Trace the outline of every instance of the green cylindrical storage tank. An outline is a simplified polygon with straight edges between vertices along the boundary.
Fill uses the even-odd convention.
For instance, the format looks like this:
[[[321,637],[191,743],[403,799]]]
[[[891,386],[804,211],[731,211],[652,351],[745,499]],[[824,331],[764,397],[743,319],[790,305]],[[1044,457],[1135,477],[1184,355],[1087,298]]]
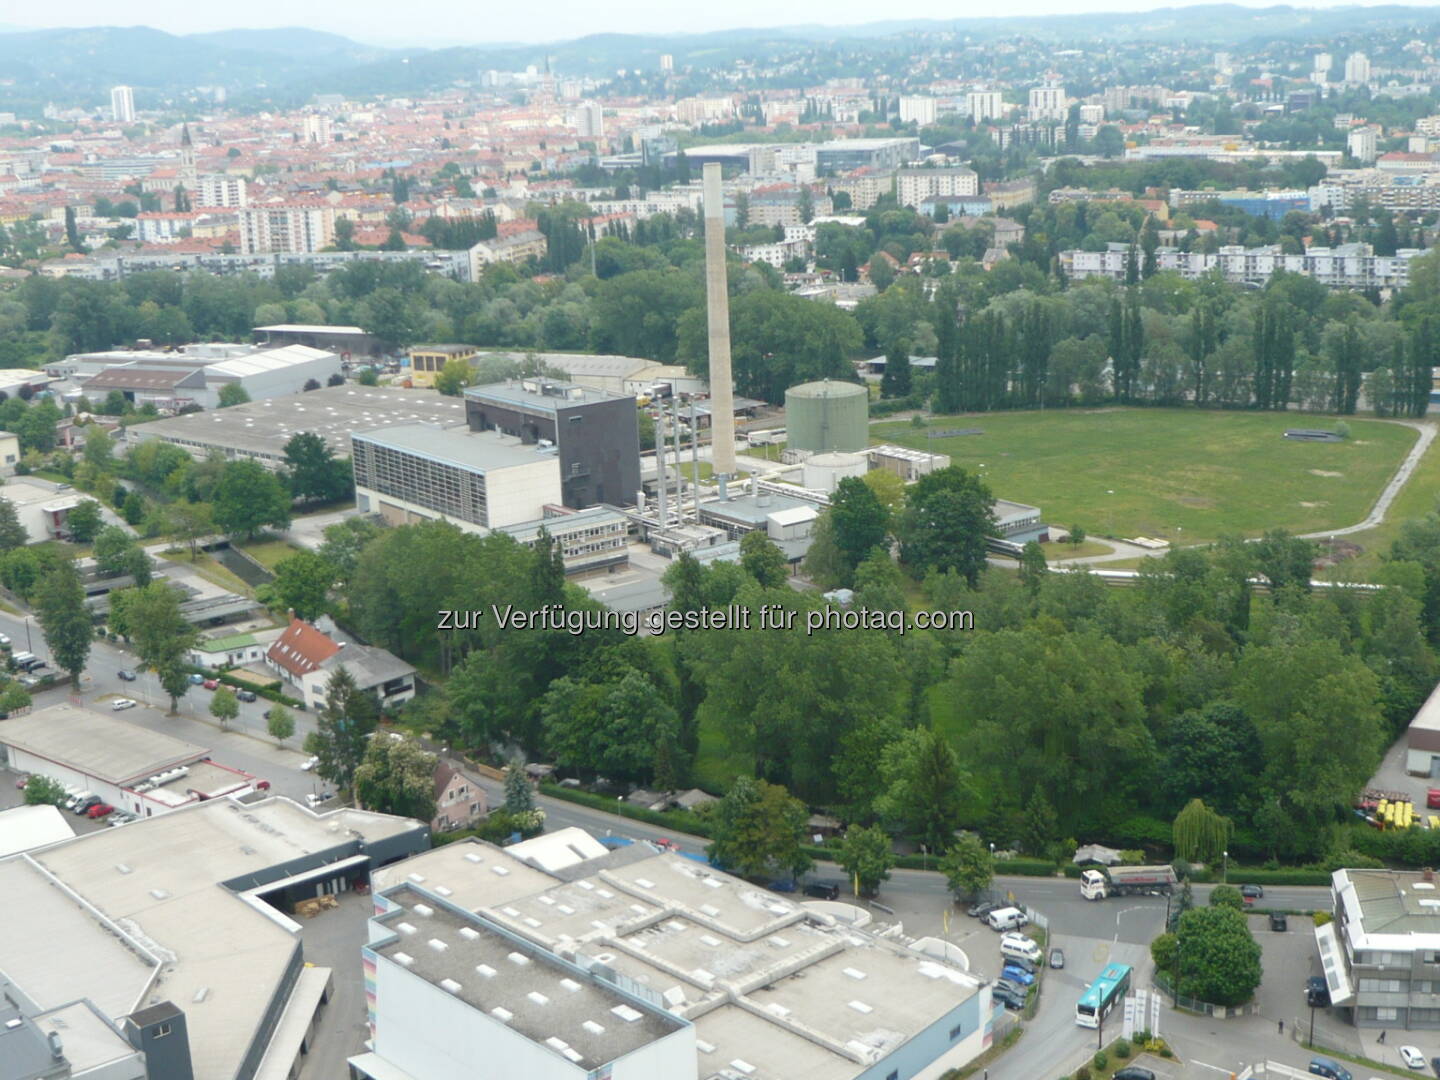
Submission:
[[[825,380],[793,386],[786,391],[786,448],[819,453],[829,451],[860,451],[868,445],[868,388],[864,385],[840,381]]]

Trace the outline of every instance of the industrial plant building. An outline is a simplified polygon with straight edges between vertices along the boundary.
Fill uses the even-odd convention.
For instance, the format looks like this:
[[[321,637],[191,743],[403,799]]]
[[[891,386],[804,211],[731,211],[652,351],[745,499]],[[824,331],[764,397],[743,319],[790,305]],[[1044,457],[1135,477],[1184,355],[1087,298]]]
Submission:
[[[466,420],[472,432],[499,432],[541,449],[552,449],[559,464],[560,497],[548,495],[540,502],[557,502],[577,510],[599,503],[622,505],[634,502],[640,485],[638,416],[635,397],[538,377],[469,388],[465,392]],[[540,513],[528,513],[524,519],[539,517]]]
[[[224,798],[0,860],[0,887],[7,899],[7,932],[0,936],[0,1073],[14,1061],[33,1061],[37,1034],[63,1057],[64,1069],[35,1075],[110,1080],[281,1080],[298,1074],[318,1013],[333,991],[330,968],[307,965],[300,924],[289,915],[301,900],[368,885],[372,870],[429,848],[429,830],[418,821],[349,809],[319,815],[282,797],[248,803]]]
[[[785,393],[787,449],[815,453],[830,451],[861,452],[869,443],[868,414],[869,391],[867,387],[859,383],[826,380],[791,386]]]
[[[952,963],[954,948],[937,939],[882,936],[868,930],[869,912],[841,901],[796,902],[696,861],[641,843],[611,851],[582,830],[571,828],[503,848],[472,841],[444,846],[374,874],[377,911],[363,956],[371,1006],[369,1046],[349,1062],[356,1076],[380,1080],[494,1072],[536,1080],[747,1078],[751,1080],[931,1080],[974,1059],[991,1041],[993,1010],[988,986]]]
[[[357,432],[351,437],[357,506],[362,513],[377,513],[392,525],[437,519],[465,523],[485,530],[539,518],[545,505],[561,502],[561,480],[554,449],[495,431],[473,431],[413,423]]]

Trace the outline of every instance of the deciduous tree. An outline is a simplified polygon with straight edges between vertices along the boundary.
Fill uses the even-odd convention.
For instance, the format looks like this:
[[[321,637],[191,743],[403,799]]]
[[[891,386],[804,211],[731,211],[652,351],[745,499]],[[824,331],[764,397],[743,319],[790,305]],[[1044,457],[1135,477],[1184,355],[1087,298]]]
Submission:
[[[809,815],[805,805],[791,796],[784,787],[742,775],[736,779],[727,793],[715,806],[712,816],[712,841],[706,852],[714,862],[741,876],[756,877],[778,872],[797,876],[809,868],[811,861],[800,849]]]
[[[879,825],[864,827],[852,824],[845,833],[837,861],[846,871],[858,896],[874,896],[882,882],[889,879],[890,871],[896,860],[890,837]]]
[[[52,570],[41,583],[36,600],[36,615],[57,666],[69,673],[73,684],[78,686],[79,676],[87,663],[94,634],[92,618],[85,604],[85,595],[79,574],[73,563],[67,562]]]
[[[427,823],[435,817],[435,772],[437,759],[411,738],[392,739],[382,736],[371,739],[354,776],[354,788],[358,803],[366,809],[413,818]]]

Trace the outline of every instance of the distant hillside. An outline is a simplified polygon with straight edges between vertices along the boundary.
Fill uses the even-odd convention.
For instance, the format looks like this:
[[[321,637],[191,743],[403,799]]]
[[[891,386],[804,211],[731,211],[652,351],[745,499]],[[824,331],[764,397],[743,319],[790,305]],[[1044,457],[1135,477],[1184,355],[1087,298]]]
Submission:
[[[93,100],[117,83],[133,85],[140,91],[177,91],[201,85],[221,85],[237,90],[297,82],[337,68],[361,66],[385,56],[384,50],[362,46],[337,35],[307,30],[231,31],[182,37],[146,27],[98,27],[78,29],[31,30],[0,34],[0,78],[13,78],[27,95],[69,101]]]
[[[235,30],[180,36],[146,27],[0,31],[0,80],[14,80],[9,88],[0,88],[0,107],[15,99],[100,104],[113,84],[135,85],[144,108],[147,94],[169,95],[208,85],[226,86],[235,101],[298,104],[316,93],[334,92],[357,96],[416,93],[462,81],[474,81],[485,69],[520,70],[531,64],[567,74],[603,77],[620,68],[657,69],[661,53],[673,54],[678,67],[725,68],[742,59],[763,65],[819,49],[907,50],[915,39],[952,35],[978,42],[1017,35],[1077,43],[1092,39],[1176,41],[1222,47],[1278,38],[1314,39],[1354,32],[1412,27],[1418,31],[1440,24],[1440,8],[1397,6],[1308,9],[1285,6],[1256,9],[1219,4],[1131,13],[886,21],[847,27],[801,25],[771,29],[738,29],[695,35],[598,34],[566,42],[527,45],[501,44],[391,50],[360,44],[340,35],[302,28]]]
[[[309,60],[317,56],[330,57],[340,54],[348,58],[374,59],[384,54],[387,50],[361,45],[341,35],[300,27],[270,29],[240,29],[188,35],[180,40],[200,43],[223,49],[288,56],[296,59]]]

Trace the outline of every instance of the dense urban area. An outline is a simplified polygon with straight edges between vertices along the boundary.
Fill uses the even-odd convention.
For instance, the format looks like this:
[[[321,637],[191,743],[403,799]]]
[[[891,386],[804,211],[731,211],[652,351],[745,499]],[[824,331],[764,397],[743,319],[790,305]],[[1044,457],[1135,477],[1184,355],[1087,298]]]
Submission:
[[[1243,8],[1222,5],[1130,14],[1019,16],[667,34],[607,33],[538,45],[381,46],[309,29],[0,28],[0,896],[0,1080],[1214,1080],[1440,1074],[1440,448],[1440,45],[1440,8]]]

